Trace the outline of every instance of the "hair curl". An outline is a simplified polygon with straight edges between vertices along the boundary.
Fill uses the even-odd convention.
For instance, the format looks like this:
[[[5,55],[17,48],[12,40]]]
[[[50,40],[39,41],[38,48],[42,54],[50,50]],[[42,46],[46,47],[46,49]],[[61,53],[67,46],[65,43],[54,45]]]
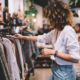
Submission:
[[[73,27],[73,15],[71,11],[69,6],[63,2],[61,1],[54,1],[54,2],[44,8],[43,13],[43,17],[47,18],[50,23],[51,26],[53,26],[53,28],[61,31],[61,29],[62,31],[65,25],[69,25]]]

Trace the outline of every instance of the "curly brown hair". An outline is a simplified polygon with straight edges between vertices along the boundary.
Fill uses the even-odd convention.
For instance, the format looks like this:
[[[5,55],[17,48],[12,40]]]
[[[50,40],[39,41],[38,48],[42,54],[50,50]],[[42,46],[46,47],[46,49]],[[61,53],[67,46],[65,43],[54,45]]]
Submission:
[[[65,3],[61,1],[54,1],[54,2],[44,8],[43,13],[43,17],[47,18],[50,23],[51,26],[53,26],[53,28],[61,31],[61,29],[62,31],[65,25],[69,25],[73,27],[73,15],[71,11],[69,6]]]

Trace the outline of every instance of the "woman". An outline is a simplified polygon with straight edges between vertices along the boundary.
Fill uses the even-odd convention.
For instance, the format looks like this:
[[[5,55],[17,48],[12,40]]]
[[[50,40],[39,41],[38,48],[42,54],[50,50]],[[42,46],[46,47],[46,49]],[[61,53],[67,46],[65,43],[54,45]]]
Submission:
[[[77,23],[75,27],[75,29],[77,36],[79,43],[80,41],[80,23]]]
[[[48,55],[50,55],[52,60],[53,60],[54,66],[52,63],[52,72],[49,78],[49,80],[76,80],[76,73],[74,67],[73,69],[73,64],[76,63],[78,63],[80,58],[79,53],[79,49],[78,49],[79,47],[77,37],[75,32],[73,28],[72,29],[73,25],[73,15],[68,5],[64,3],[61,1],[56,1],[46,7],[43,11],[43,16],[47,18],[50,23],[51,26],[53,26],[54,30],[53,30],[47,34],[42,35],[38,36],[23,36],[19,34],[13,35],[16,37],[14,38],[24,39],[32,41],[45,42],[45,43],[52,42],[53,48],[54,49],[44,49],[41,51],[43,56]]]

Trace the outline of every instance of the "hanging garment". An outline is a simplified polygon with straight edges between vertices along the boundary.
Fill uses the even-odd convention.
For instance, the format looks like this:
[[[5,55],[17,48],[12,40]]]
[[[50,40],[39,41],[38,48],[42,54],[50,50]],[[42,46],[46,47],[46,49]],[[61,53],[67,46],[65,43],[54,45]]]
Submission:
[[[35,46],[37,56],[38,55],[40,55],[40,52],[36,42],[33,42]],[[35,36],[34,33],[28,31],[24,31],[24,34],[28,35],[29,34],[33,36]]]
[[[13,42],[12,43],[15,45],[16,57],[19,70],[19,73],[21,69],[20,64],[18,52],[17,48],[16,43],[13,38],[8,37],[9,40]]]
[[[24,67],[23,58],[21,46],[20,41],[17,39],[15,39],[17,46],[18,52],[20,59],[20,65],[22,69],[22,75],[21,73],[22,77],[22,80],[24,80]]]
[[[1,43],[3,47],[2,46],[3,52],[5,55],[5,56],[7,63],[8,68],[9,70],[8,59],[8,55],[7,50],[3,42],[1,42]]]
[[[12,37],[8,37],[8,39],[9,39],[14,43],[16,52],[16,56],[19,69],[20,75],[21,80],[22,78],[22,66],[20,54],[18,48],[18,47],[14,38]]]
[[[23,54],[25,58],[26,63],[28,63],[28,67],[31,68],[33,68],[31,56],[30,58],[30,54],[32,54],[31,48],[30,41],[24,40],[22,40],[22,47],[24,54]]]
[[[8,58],[9,70],[11,78],[11,80],[20,80],[19,69],[18,68],[16,59],[13,53],[12,46],[11,45],[11,41],[9,39],[5,38],[3,38],[3,41],[6,47],[8,54]]]
[[[2,43],[0,43],[0,73],[1,77],[0,75],[0,80],[11,80],[10,75],[8,69],[7,61],[6,60],[4,52]]]
[[[32,52],[31,57],[33,61],[34,62],[34,61],[36,58],[36,51],[35,46],[33,41],[29,42],[31,43],[31,48]],[[34,64],[34,63],[33,63],[33,64]]]
[[[35,42],[36,54],[39,55],[40,55],[40,52],[36,42]]]
[[[22,47],[25,59],[25,60],[28,65],[28,70],[31,74],[32,72],[34,76],[34,59],[36,59],[36,51],[35,46],[33,41],[23,40],[22,41]],[[24,32],[23,35],[26,36],[33,36],[31,34],[27,33]]]

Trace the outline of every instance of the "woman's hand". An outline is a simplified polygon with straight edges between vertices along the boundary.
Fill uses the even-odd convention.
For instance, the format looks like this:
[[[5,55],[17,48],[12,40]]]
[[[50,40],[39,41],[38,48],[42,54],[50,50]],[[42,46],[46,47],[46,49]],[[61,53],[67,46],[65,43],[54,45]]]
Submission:
[[[56,50],[48,49],[45,48],[44,50],[43,48],[41,52],[43,56],[50,55],[54,55],[55,51]]]
[[[20,34],[16,34],[13,36],[17,39],[22,39],[24,37]]]

